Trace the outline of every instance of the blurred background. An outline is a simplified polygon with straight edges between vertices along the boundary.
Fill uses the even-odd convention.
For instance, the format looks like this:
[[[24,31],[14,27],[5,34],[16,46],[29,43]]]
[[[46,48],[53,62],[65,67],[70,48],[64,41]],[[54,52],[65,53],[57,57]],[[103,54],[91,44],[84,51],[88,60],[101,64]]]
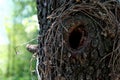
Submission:
[[[36,75],[32,73],[34,73],[35,65],[35,58],[31,56],[33,55],[27,51],[26,48],[26,44],[37,44],[38,26],[37,16],[36,14],[37,10],[36,8],[36,4],[35,0],[0,0],[0,80],[37,80]]]

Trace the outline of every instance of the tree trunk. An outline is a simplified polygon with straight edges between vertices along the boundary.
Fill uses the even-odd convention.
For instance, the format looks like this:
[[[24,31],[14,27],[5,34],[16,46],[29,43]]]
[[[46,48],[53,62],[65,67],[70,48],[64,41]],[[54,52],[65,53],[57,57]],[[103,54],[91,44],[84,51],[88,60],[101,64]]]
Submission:
[[[38,75],[38,79],[41,80],[119,80],[120,78],[120,18],[119,20],[120,14],[120,5],[119,1],[115,0],[114,1],[104,0],[97,0],[99,1],[91,0],[37,0],[38,19],[39,23],[39,27],[40,27],[38,43],[39,43],[39,51],[37,57],[36,70]]]

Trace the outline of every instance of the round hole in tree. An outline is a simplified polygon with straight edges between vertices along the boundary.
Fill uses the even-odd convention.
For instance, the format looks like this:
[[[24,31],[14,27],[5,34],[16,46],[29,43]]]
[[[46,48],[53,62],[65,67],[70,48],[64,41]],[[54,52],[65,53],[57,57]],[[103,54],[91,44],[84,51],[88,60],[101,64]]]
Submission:
[[[79,47],[81,38],[82,38],[82,34],[81,30],[78,29],[80,28],[76,28],[74,29],[73,29],[69,35],[69,44],[71,48],[76,49]]]

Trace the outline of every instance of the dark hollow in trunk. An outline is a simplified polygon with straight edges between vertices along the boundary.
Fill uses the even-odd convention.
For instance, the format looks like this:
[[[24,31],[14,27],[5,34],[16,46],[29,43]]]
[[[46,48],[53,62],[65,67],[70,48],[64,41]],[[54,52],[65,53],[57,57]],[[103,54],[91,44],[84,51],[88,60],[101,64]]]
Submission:
[[[82,32],[77,28],[73,29],[73,30],[69,35],[69,43],[71,48],[76,49],[79,47],[80,41],[82,37]]]

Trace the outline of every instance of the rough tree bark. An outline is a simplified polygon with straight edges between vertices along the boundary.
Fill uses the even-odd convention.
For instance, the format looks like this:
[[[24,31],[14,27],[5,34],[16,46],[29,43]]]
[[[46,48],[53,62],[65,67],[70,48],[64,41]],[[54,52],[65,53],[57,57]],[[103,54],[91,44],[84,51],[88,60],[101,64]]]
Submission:
[[[38,75],[38,79],[41,80],[120,80],[120,18],[119,20],[120,14],[120,5],[119,1],[115,0],[63,0],[36,0],[37,4],[38,16],[39,26],[40,28],[38,40],[39,45],[39,49],[37,53],[38,53],[36,57],[37,61],[36,66],[36,70]]]

